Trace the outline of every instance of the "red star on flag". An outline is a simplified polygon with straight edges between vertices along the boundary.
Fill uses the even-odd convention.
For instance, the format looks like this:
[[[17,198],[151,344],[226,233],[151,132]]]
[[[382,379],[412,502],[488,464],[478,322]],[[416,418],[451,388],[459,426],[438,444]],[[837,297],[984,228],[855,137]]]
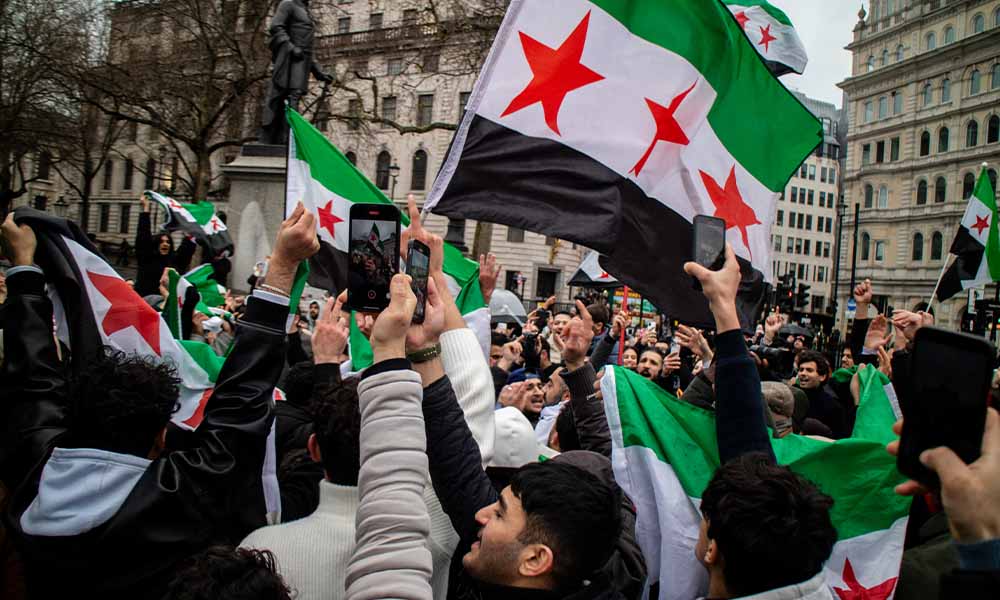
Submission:
[[[630,172],[638,176],[658,141],[663,141],[683,145],[689,145],[689,139],[676,120],[674,114],[687,95],[692,91],[696,83],[674,98],[667,108],[647,98],[645,99],[656,124],[656,134],[646,151]]]
[[[976,222],[971,228],[976,230],[978,235],[982,235],[983,230],[988,229],[990,225],[988,218],[977,215],[976,218]]]
[[[100,294],[108,300],[111,304],[100,326],[108,336],[132,326],[153,350],[155,354],[160,355],[160,315],[120,278],[109,276],[87,271],[87,275]]]
[[[760,27],[762,38],[758,45],[763,45],[765,49],[765,53],[769,51],[769,46],[770,42],[776,40],[777,38],[771,35],[770,30],[771,25],[769,23],[766,28],[764,27]]]
[[[561,104],[569,92],[605,78],[580,63],[586,39],[590,13],[589,11],[565,41],[556,49],[550,48],[522,32],[519,33],[523,50],[533,75],[532,79],[524,89],[511,102],[500,117],[503,117],[540,102],[543,108],[546,123],[553,132],[560,136],[557,120]]]
[[[887,580],[870,588],[866,588],[859,583],[856,577],[849,559],[846,559],[843,575],[842,575],[844,582],[848,585],[848,589],[834,587],[835,592],[841,600],[886,600],[890,596],[894,589],[897,579],[896,577]]]
[[[724,188],[719,186],[715,179],[703,171],[699,171],[707,192],[716,208],[714,216],[725,220],[727,229],[735,227],[740,230],[744,246],[750,251],[747,227],[760,223],[752,207],[745,203],[739,191],[735,177],[735,164],[729,174]]]
[[[739,23],[741,27],[745,30],[746,24],[750,19],[746,15],[744,11],[740,11],[734,15],[736,19]]]
[[[220,230],[221,222],[217,217],[213,217],[211,221],[213,231],[217,232],[218,231]]]
[[[610,274],[605,271],[602,271],[601,275],[597,278],[600,279],[608,279],[610,278]]]
[[[331,236],[335,238],[335,225],[344,221],[333,213],[333,200],[331,200],[324,206],[318,208],[319,223],[319,227],[328,230]]]

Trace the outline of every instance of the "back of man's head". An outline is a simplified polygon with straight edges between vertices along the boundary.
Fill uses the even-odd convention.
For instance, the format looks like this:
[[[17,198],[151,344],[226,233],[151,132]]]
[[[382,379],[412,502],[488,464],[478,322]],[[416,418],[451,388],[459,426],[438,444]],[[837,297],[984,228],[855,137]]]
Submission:
[[[722,569],[726,590],[734,597],[751,595],[807,581],[819,573],[828,558],[837,539],[837,533],[829,517],[833,500],[818,489],[816,485],[785,467],[776,465],[763,453],[750,453],[730,461],[718,469],[702,495],[701,512],[708,523],[707,538],[716,542],[722,558]]]
[[[312,400],[314,384],[314,364],[310,361],[302,361],[291,366],[285,375],[281,388],[285,395],[285,401],[300,408],[308,408]]]
[[[322,464],[328,479],[333,483],[346,486],[357,486],[360,467],[360,457],[359,438],[361,421],[357,389],[358,379],[352,377],[335,386],[317,386],[314,392],[316,397],[312,406],[314,417],[314,429],[322,460]]]
[[[606,326],[610,321],[609,312],[607,306],[603,304],[595,303],[586,307],[592,318],[594,324],[602,324]]]
[[[180,380],[172,367],[164,362],[155,362],[147,357],[136,354],[128,354],[106,346],[102,351],[83,368],[73,382],[73,394],[78,400],[79,408],[74,429],[77,445],[145,457],[149,456],[159,435],[167,425],[178,404]]]
[[[270,551],[253,549],[216,546],[208,549],[193,558],[186,567],[179,570],[168,588],[163,600],[291,600],[290,591],[277,571],[275,558]]]
[[[559,589],[573,589],[606,563],[614,548],[621,530],[621,490],[577,466],[549,461],[524,466],[511,478],[511,491],[520,501],[526,516],[526,524],[518,540],[524,544],[540,543],[549,547],[553,554],[552,574]]]

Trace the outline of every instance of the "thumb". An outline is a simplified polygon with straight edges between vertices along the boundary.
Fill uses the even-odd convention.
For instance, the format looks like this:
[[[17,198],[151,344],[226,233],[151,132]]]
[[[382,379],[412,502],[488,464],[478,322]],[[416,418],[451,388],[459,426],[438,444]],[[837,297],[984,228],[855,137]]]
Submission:
[[[982,453],[984,456],[1000,453],[1000,415],[994,408],[989,408],[987,412],[987,416],[982,445]]]
[[[710,271],[694,261],[684,263],[684,271],[689,275],[694,277],[700,281],[704,282],[709,275]]]
[[[943,446],[922,452],[919,459],[922,464],[936,473],[941,481],[942,488],[948,487],[948,483],[967,476],[968,466],[949,448]]]
[[[390,307],[402,311],[406,316],[409,321],[415,308],[416,300],[411,288],[410,277],[404,274],[397,274],[392,278],[390,286]]]

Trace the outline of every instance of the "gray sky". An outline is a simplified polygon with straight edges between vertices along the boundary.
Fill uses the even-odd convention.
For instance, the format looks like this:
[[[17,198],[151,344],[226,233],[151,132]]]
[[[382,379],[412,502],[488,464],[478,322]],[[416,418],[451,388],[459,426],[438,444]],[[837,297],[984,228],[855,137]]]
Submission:
[[[792,74],[781,77],[781,81],[790,88],[798,90],[813,98],[830,102],[842,108],[842,91],[835,85],[850,76],[851,54],[843,48],[853,39],[853,32],[861,2],[846,0],[769,0],[786,13],[794,25],[806,49],[808,61],[804,76]]]

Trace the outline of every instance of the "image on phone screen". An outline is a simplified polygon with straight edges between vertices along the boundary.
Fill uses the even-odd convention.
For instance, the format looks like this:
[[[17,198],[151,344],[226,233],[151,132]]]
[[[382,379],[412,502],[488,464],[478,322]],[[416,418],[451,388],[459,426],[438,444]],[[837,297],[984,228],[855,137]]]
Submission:
[[[426,246],[419,243],[411,243],[408,253],[407,262],[407,273],[411,278],[411,286],[416,297],[416,305],[412,319],[413,323],[422,323],[424,319],[427,293],[427,282],[429,271],[429,257]]]
[[[379,312],[389,305],[390,280],[398,270],[399,254],[399,244],[398,221],[393,219],[353,218],[353,210],[350,224],[349,281],[349,303],[352,309]]]
[[[720,269],[724,262],[725,250],[725,231],[726,225],[724,220],[699,214],[694,221],[694,261],[707,268],[714,270]]]

